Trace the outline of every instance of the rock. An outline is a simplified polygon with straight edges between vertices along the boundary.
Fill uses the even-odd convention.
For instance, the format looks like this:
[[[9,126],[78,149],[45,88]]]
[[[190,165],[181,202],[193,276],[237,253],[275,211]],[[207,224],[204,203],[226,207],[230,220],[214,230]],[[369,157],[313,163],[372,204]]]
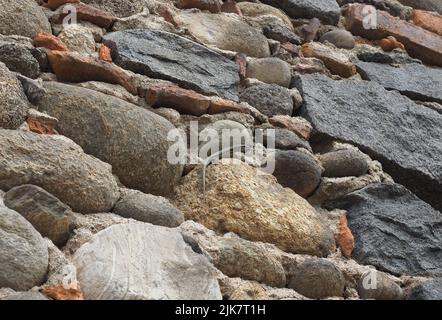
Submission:
[[[319,160],[321,164],[325,170],[322,176],[329,177],[339,177],[354,176],[358,177],[367,173],[368,165],[366,157],[360,152],[347,149],[349,150],[341,150],[324,154],[319,156]]]
[[[143,223],[132,223],[113,226],[100,232],[89,242],[81,247],[74,255],[73,261],[77,268],[79,280],[86,300],[151,300],[174,299],[217,299],[221,299],[221,293],[212,267],[205,257],[194,252],[184,241],[178,230],[161,227]]]
[[[89,22],[98,26],[106,29],[110,29],[117,19],[117,18],[108,12],[102,10],[86,4],[81,2],[68,5],[71,7],[76,9],[76,16],[78,20],[83,21]],[[63,10],[65,7],[61,7],[56,11],[60,11],[57,16],[56,14],[52,20],[56,23],[62,23],[64,18],[69,14],[70,14],[70,10]],[[91,0],[94,1],[100,1],[98,0]]]
[[[283,87],[289,87],[291,80],[292,74],[289,65],[285,62],[277,58],[271,57],[269,58],[255,59],[248,61],[247,68],[247,77],[257,79],[265,83],[272,84],[276,84]]]
[[[442,220],[441,214],[402,186],[395,184],[373,184],[361,190],[352,193],[332,202],[326,204],[326,208],[340,208],[348,211],[349,228],[353,231],[355,239],[355,247],[353,258],[360,263],[373,265],[381,270],[397,275],[433,275],[442,273],[442,234],[441,230]],[[413,242],[413,246],[406,245]]]
[[[246,16],[256,18],[272,16],[272,17],[276,18],[280,25],[287,27],[289,30],[293,31],[293,25],[289,17],[281,10],[272,6],[261,3],[241,2],[236,4],[240,9],[243,15]]]
[[[365,62],[358,62],[357,65],[359,71],[364,79],[377,82],[388,90],[396,90],[409,97],[414,100],[429,101],[442,103],[442,91],[438,89],[442,87],[442,69],[429,67],[418,63],[411,63],[405,64],[395,67],[385,64]]]
[[[145,194],[139,191],[126,189],[121,198],[116,204],[113,210],[113,212],[121,216],[134,219],[140,221],[171,228],[179,226],[184,220],[183,213],[175,207],[165,198],[148,194]]]
[[[71,24],[64,27],[63,31],[58,35],[59,39],[65,43],[69,51],[77,52],[81,54],[95,54],[95,40],[92,31],[85,27],[78,24]]]
[[[43,11],[34,0],[18,0],[14,1],[4,0],[0,0],[0,6],[2,9],[0,12],[0,34],[7,35],[21,35],[30,38],[34,38],[37,33],[42,32],[51,32],[51,27]]]
[[[434,11],[440,13],[438,14],[442,14],[442,3],[439,2],[441,1],[435,0],[429,0],[425,1],[417,0],[397,0],[401,3],[407,6],[410,6],[414,8],[430,11]]]
[[[439,195],[442,190],[442,167],[439,160],[442,153],[442,131],[440,126],[442,115],[433,110],[419,106],[407,98],[396,92],[387,91],[377,84],[372,82],[344,80],[334,81],[322,75],[302,75],[298,80],[297,86],[303,94],[304,104],[301,110],[301,115],[311,122],[317,133],[317,138],[326,136],[343,141],[350,141],[371,157],[381,162],[385,171],[393,177],[395,181],[404,185],[423,199],[431,204],[436,208],[442,209],[442,201]]]
[[[289,90],[283,87],[273,84],[258,84],[245,89],[240,96],[241,101],[246,102],[256,108],[266,116],[283,115],[291,116],[293,112],[293,100]]]
[[[16,212],[5,207],[0,206],[0,248],[2,253],[0,256],[0,287],[10,288],[14,290],[26,290],[39,285],[44,281],[48,266],[48,250],[45,241],[26,219]]]
[[[251,114],[252,112],[242,104],[233,101],[220,98],[216,97],[212,97],[214,98],[211,98],[209,109],[207,110],[209,114],[216,114],[228,112],[236,112],[248,114]]]
[[[412,19],[415,25],[417,25],[421,27],[434,33],[436,33],[442,36],[442,15],[429,12],[420,10],[413,10],[412,15]]]
[[[92,90],[116,97],[117,98],[121,99],[133,104],[139,104],[139,97],[133,95],[123,88],[122,86],[118,85],[101,82],[93,81],[87,81],[89,82],[84,82],[76,84],[76,86]]]
[[[405,50],[405,46],[394,37],[392,36],[387,36],[389,37],[380,40],[379,44],[382,49],[387,52],[390,52],[394,50],[394,49],[398,49]]]
[[[15,301],[24,300],[28,301],[37,300],[49,300],[46,296],[39,292],[17,292],[19,293],[15,293],[2,298],[0,298],[0,300],[11,300]]]
[[[159,85],[155,86],[151,86],[147,91],[146,96],[146,100],[149,105],[153,107],[167,107],[175,109],[181,113],[199,116],[207,113],[210,105],[210,100],[209,98],[191,90],[186,90],[174,85]]]
[[[243,301],[248,300],[270,300],[270,298],[263,287],[259,284],[255,283],[248,282],[248,283],[243,284],[236,288],[231,294],[229,298],[229,300],[239,300]]]
[[[345,282],[344,276],[340,270],[332,263],[323,259],[311,258],[296,267],[291,272],[291,276],[288,283],[288,287],[309,298],[316,299],[320,299],[328,297],[343,297]]]
[[[351,77],[357,73],[356,67],[350,60],[347,55],[339,51],[339,49],[334,49],[326,45],[316,42],[310,42],[312,43],[307,43],[302,46],[302,52],[305,57],[310,57],[317,58],[323,61],[326,67],[333,73],[345,78]]]
[[[0,144],[2,148],[0,152],[0,189],[8,190],[16,186],[27,184],[32,184],[40,186],[77,212],[89,213],[94,212],[105,212],[110,210],[117,200],[119,195],[116,181],[112,175],[110,166],[84,153],[82,149],[70,140],[62,136],[50,135],[42,135],[26,132],[0,129]]]
[[[103,10],[108,12],[118,17],[126,17],[131,16],[140,12],[141,12],[146,4],[146,0],[82,0],[82,2]]]
[[[182,165],[168,163],[167,152],[172,143],[167,140],[168,132],[175,128],[172,124],[163,118],[137,106],[131,104],[117,98],[87,89],[58,83],[48,83],[44,84],[48,94],[39,102],[39,110],[46,112],[59,119],[57,130],[75,141],[84,148],[85,152],[93,155],[112,165],[113,172],[117,175],[122,183],[127,187],[158,195],[168,194],[180,177],[182,172]]]
[[[397,284],[386,274],[378,271],[372,270],[362,276],[359,281],[357,285],[357,290],[359,295],[361,299],[389,300],[401,300],[404,298],[404,294],[402,288]]]
[[[287,129],[281,128],[274,128],[274,137],[270,136],[270,133],[266,130],[264,133],[264,145],[267,146],[268,139],[274,139],[275,143],[275,148],[282,150],[295,150],[298,148],[303,148],[311,151],[311,148],[307,141],[303,140],[302,138],[298,137],[298,135],[291,131]]]
[[[40,52],[29,43],[24,43],[7,39],[2,40],[0,37],[0,62],[3,62],[10,71],[17,72],[31,78],[37,78],[40,74],[40,64],[37,58]]]
[[[269,123],[277,127],[285,128],[297,134],[301,138],[308,141],[310,138],[312,130],[313,129],[310,123],[306,120],[300,117],[293,117],[281,115],[277,115],[269,118]]]
[[[137,94],[137,90],[131,82],[129,77],[124,70],[113,64],[96,59],[98,58],[84,57],[75,53],[56,51],[50,51],[48,54],[49,62],[52,69],[57,76],[57,80],[69,82],[102,81],[123,86],[127,91],[133,94]]]
[[[294,19],[301,18],[319,18],[323,23],[328,24],[335,25],[338,23],[340,16],[340,8],[335,0],[263,0],[262,2],[269,5],[279,8],[286,12],[290,17]]]
[[[275,155],[276,165],[274,175],[282,186],[290,188],[299,195],[305,198],[312,194],[319,184],[321,179],[321,168],[314,157],[307,152],[296,150],[277,150]]]
[[[412,8],[407,6],[402,5],[398,0],[336,0],[341,7],[347,4],[356,3],[354,2],[362,3],[366,5],[370,5],[380,10],[385,11],[392,15],[400,18],[404,20],[409,20],[411,14]]]
[[[67,4],[74,3],[78,3],[81,1],[79,0],[48,0],[47,3],[47,7],[51,9],[51,10],[55,10],[62,5]]]
[[[415,287],[410,294],[407,299],[410,300],[441,300],[442,298],[442,278],[436,278],[434,279],[429,281]]]
[[[339,224],[336,236],[336,241],[339,246],[341,250],[342,255],[347,258],[350,258],[354,249],[354,238],[352,233],[349,227],[348,226],[348,221],[346,215],[347,214],[342,214],[339,220]]]
[[[355,46],[355,41],[353,35],[349,32],[345,30],[339,29],[338,29],[327,32],[321,36],[319,41],[325,43],[323,42],[328,42],[332,44],[338,48],[349,49],[353,49]]]
[[[212,13],[217,13],[221,12],[221,8],[222,2],[219,0],[178,0],[177,3],[177,7],[181,9],[188,9],[195,8],[199,9],[203,11],[209,11]]]
[[[29,108],[29,103],[24,92],[21,84],[17,78],[4,64],[0,62],[0,101],[1,105],[0,112],[0,128],[12,129],[16,129],[25,121],[27,112]]]
[[[177,187],[175,201],[177,207],[183,211],[186,219],[190,219],[202,224],[206,227],[221,233],[234,232],[243,238],[252,241],[260,241],[272,243],[281,249],[289,252],[304,253],[321,256],[327,255],[334,246],[334,241],[331,237],[330,230],[323,225],[319,215],[315,211],[306,201],[289,189],[285,189],[278,185],[275,178],[271,176],[256,175],[256,170],[244,164],[221,164],[209,166],[206,173],[206,191],[203,192],[201,167],[197,167],[182,179],[182,184]]]
[[[98,52],[99,56],[99,60],[112,63],[113,61],[111,56],[111,52],[109,48],[105,45],[101,45]]]
[[[320,20],[316,18],[312,18],[308,23],[303,25],[299,28],[299,32],[303,35],[304,42],[310,42],[316,40],[318,36],[318,33],[322,25]]]
[[[176,32],[174,24],[165,20],[163,17],[156,15],[150,14],[149,10],[145,9],[141,13],[124,18],[118,19],[114,24],[111,31],[122,31],[132,29],[145,29],[158,30],[172,33]]]
[[[113,60],[122,67],[144,75],[172,81],[186,88],[210,95],[218,95],[225,98],[238,101],[238,88],[239,81],[238,68],[234,62],[196,43],[179,36],[161,31],[147,30],[131,30],[107,34],[104,38],[104,43],[112,50]]]
[[[383,11],[377,9],[377,17],[376,21],[377,25],[376,29],[368,28],[364,28],[364,22],[366,18],[364,11],[365,5],[358,5],[350,5],[346,12],[346,28],[354,34],[373,40],[378,40],[389,36],[393,36],[404,45],[408,53],[413,57],[418,58],[427,63],[442,66],[442,38],[438,35],[421,28],[410,23],[394,17]]]
[[[288,28],[279,24],[275,23],[272,23],[265,26],[264,26],[263,30],[264,34],[267,38],[275,40],[284,43],[288,42],[299,45],[302,41],[300,37],[293,32]]]
[[[189,239],[195,241],[195,245],[210,258],[215,267],[229,277],[238,277],[242,279],[257,281],[273,287],[285,287],[286,283],[286,278],[284,269],[281,263],[260,244],[242,239],[233,234],[227,234],[222,237],[216,235],[216,233],[192,221],[187,221],[179,227],[186,242],[190,243]]]
[[[201,13],[182,13],[175,16],[177,23],[181,26],[186,28],[190,35],[206,45],[214,46],[220,49],[236,52],[243,53],[249,56],[260,58],[270,56],[270,50],[265,37],[259,29],[252,27],[237,15]]]
[[[81,290],[78,289],[66,288],[62,285],[58,285],[60,286],[50,287],[46,287],[41,290],[42,293],[48,297],[49,297],[54,300],[67,300],[71,301],[76,300],[84,300]]]
[[[22,185],[11,189],[6,193],[4,201],[5,205],[11,209],[19,213],[34,226],[34,227],[41,235],[50,239],[58,246],[63,246],[67,241],[73,226],[72,223],[73,218],[71,209],[66,205],[61,202],[55,197],[38,186],[30,185]]]
[[[42,47],[50,50],[61,51],[69,51],[69,50],[65,43],[59,38],[53,35],[52,33],[40,32],[35,36],[34,41],[34,45],[37,47]],[[70,25],[71,27],[75,25]]]

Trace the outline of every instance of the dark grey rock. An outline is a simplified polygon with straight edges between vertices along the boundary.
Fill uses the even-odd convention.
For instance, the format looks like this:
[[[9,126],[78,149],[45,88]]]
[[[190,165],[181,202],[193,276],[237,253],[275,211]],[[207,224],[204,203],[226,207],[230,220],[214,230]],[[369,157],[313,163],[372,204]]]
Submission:
[[[361,264],[370,264],[381,270],[397,275],[442,275],[442,217],[441,213],[422,201],[403,186],[396,184],[385,184],[379,183],[370,185],[360,190],[347,195],[337,200],[324,204],[327,209],[336,208],[347,210],[349,226],[353,233],[355,240],[355,248],[352,257]]]
[[[271,128],[274,129],[274,136],[270,135],[269,131],[265,130],[263,136],[263,141],[265,146],[268,147],[268,139],[274,140],[276,149],[285,150],[295,150],[298,148],[304,148],[311,151],[311,147],[307,141],[301,138],[296,134],[294,132],[284,128]]]
[[[349,32],[345,30],[337,29],[338,30],[334,30],[327,32],[320,37],[320,42],[327,42],[331,43],[337,47],[337,48],[352,49],[355,47],[355,41],[353,35]]]
[[[413,289],[407,299],[410,300],[442,300],[442,278],[437,278],[419,285],[414,288]]]
[[[113,210],[113,212],[121,216],[134,219],[140,221],[171,228],[179,226],[180,224],[184,222],[184,216],[182,212],[174,206],[165,198],[148,194],[145,194],[139,191],[127,189],[122,190],[122,198],[118,201]]]
[[[317,75],[303,75],[299,77],[296,84],[303,95],[304,104],[301,110],[301,115],[313,124],[315,132],[313,139],[328,137],[353,143],[362,151],[382,163],[384,170],[392,176],[396,182],[404,185],[423,199],[438,209],[442,209],[442,154],[442,115],[433,110],[417,105],[411,100],[397,92],[388,91],[376,83],[372,82],[347,80],[335,81],[325,76]]]
[[[73,228],[73,217],[71,208],[63,203],[55,197],[40,187],[33,185],[22,185],[11,189],[6,194],[4,198],[4,204],[11,209],[19,213],[34,226],[34,227],[42,236],[47,237],[57,246],[62,246],[66,243]]]
[[[386,52],[381,49],[377,50],[372,47],[368,46],[362,46],[354,49],[357,59],[352,59],[352,62],[357,64],[359,61],[380,63],[387,64],[396,64],[419,63],[423,63],[418,59],[416,59],[409,56],[408,53],[402,50],[394,50],[390,52]]]
[[[442,2],[439,0],[400,0],[398,1],[404,5],[419,9],[438,12],[440,14],[442,14]]]
[[[0,129],[0,188],[6,191],[16,186],[27,184],[32,184],[40,186],[77,212],[85,213],[108,212],[114,205],[118,199],[119,195],[117,183],[111,171],[111,166],[91,156],[85,154],[81,148],[69,139],[63,136],[53,135],[42,135],[24,131]]]
[[[262,0],[261,2],[281,9],[287,13],[290,17],[295,19],[300,18],[316,18],[320,19],[323,23],[328,24],[335,25],[338,23],[340,16],[340,8],[335,0]]]
[[[290,91],[286,88],[273,84],[260,84],[249,87],[241,93],[240,98],[241,102],[246,102],[257,109],[265,115],[270,117],[274,115],[292,115],[294,106],[292,97]]]
[[[228,99],[238,101],[239,68],[234,62],[214,52],[199,44],[174,34],[156,30],[138,29],[111,33],[104,36],[103,41],[112,51],[114,62],[124,68],[141,74],[174,82],[186,88],[210,95],[218,95]]]
[[[43,81],[40,79],[37,80],[31,79],[27,77],[20,74],[17,74],[17,78],[21,83],[26,96],[31,103],[36,104],[43,98],[46,92],[46,91],[43,86]]]
[[[182,165],[170,163],[167,158],[167,152],[172,143],[167,140],[168,132],[175,128],[168,120],[147,110],[114,97],[95,91],[75,86],[52,82],[46,82],[45,87],[47,94],[38,104],[39,110],[57,118],[59,121],[56,129],[62,134],[72,139],[88,153],[112,165],[113,172],[117,175],[122,183],[127,187],[158,195],[164,195],[169,193],[180,178],[183,170]]]
[[[273,174],[281,185],[285,187],[289,187],[301,196],[305,198],[312,194],[319,184],[321,179],[321,168],[313,157],[309,154],[307,152],[295,150],[276,150],[275,155],[275,170]]]
[[[48,267],[48,248],[46,242],[42,237],[32,226],[29,222],[18,213],[3,206],[0,207],[0,287],[5,288],[9,288],[19,291],[24,291],[36,286],[41,285],[44,280]]]
[[[13,129],[17,129],[26,119],[26,115],[29,108],[29,103],[26,97],[21,84],[16,77],[4,64],[0,62],[0,128]]]
[[[375,270],[372,270],[362,275],[358,282],[357,286],[357,290],[359,295],[361,299],[389,300],[401,300],[404,298],[404,294],[402,288],[397,284],[386,274]]]
[[[11,71],[17,72],[31,78],[37,78],[40,74],[40,65],[39,61],[35,57],[37,49],[19,43],[15,43],[11,41],[0,41],[0,61],[4,63],[8,68]]]
[[[354,176],[358,177],[364,174],[368,171],[368,165],[366,157],[362,153],[355,150],[345,149],[347,150],[340,150],[323,154],[324,155],[319,156],[319,160],[325,170],[324,171],[323,176],[328,177],[339,177]]]
[[[415,63],[403,64],[397,67],[386,64],[363,62],[357,63],[358,71],[364,79],[376,82],[389,90],[396,90],[409,97],[414,100],[431,101],[442,103],[442,68],[437,68],[429,67],[422,64]]]
[[[289,42],[298,45],[302,43],[302,39],[301,38],[286,27],[280,24],[276,23],[270,23],[263,27],[263,31],[265,36],[270,39],[272,39],[278,41],[282,43]]]
[[[2,298],[0,298],[0,300],[9,300],[18,301],[25,300],[23,301],[42,300],[49,300],[46,296],[39,292],[19,292],[7,296]]]
[[[0,34],[7,35],[19,35],[31,38],[33,39],[38,32],[45,32],[52,33],[50,24],[46,16],[41,8],[36,2],[35,0],[16,0],[12,1],[8,0],[0,0],[0,24]]]
[[[291,274],[288,283],[288,288],[294,289],[297,292],[309,298],[316,299],[320,299],[330,297],[342,297],[344,292],[345,282],[344,276],[340,270],[332,263],[324,259],[310,258],[305,261],[288,272]]]

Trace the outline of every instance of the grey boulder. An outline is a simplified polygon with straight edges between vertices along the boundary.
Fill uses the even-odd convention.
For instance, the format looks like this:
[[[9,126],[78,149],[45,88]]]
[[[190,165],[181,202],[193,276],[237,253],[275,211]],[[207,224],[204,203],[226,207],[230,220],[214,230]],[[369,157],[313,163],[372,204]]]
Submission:
[[[389,300],[402,300],[404,297],[404,293],[401,287],[396,283],[386,274],[375,270],[374,270],[372,270],[362,275],[357,284],[357,290],[359,295],[361,299]]]
[[[112,56],[115,63],[124,68],[140,74],[155,78],[172,81],[186,88],[210,95],[218,95],[228,99],[238,100],[239,68],[234,62],[218,54],[195,42],[171,33],[156,30],[139,29],[133,30],[116,32],[105,35],[103,41],[112,51]]]
[[[362,153],[355,150],[347,149],[345,150],[340,150],[323,154],[319,156],[319,160],[324,169],[323,176],[328,177],[338,177],[355,176],[357,177],[365,174],[368,170],[368,163],[366,157]]]
[[[142,223],[131,223],[112,226],[96,234],[91,241],[79,248],[73,257],[73,261],[77,269],[78,279],[82,285],[82,290],[86,299],[97,300],[146,300],[179,299],[191,300],[221,299],[221,294],[219,286],[214,274],[214,268],[203,255],[197,254],[186,243],[178,230]]]
[[[3,206],[0,207],[0,287],[9,288],[19,291],[24,291],[39,285],[44,281],[48,267],[48,248],[46,242],[42,237],[32,226],[29,222],[18,213]]]
[[[442,300],[442,278],[436,278],[429,281],[419,285],[414,288],[413,289],[407,299],[410,300]]]
[[[442,209],[442,199],[440,195],[442,191],[442,125],[442,114],[430,109],[417,105],[411,100],[397,92],[390,92],[374,82],[349,80],[336,81],[322,75],[302,75],[295,81],[304,99],[304,104],[301,110],[301,115],[313,124],[315,132],[314,139],[327,137],[352,143],[372,158],[381,162],[385,171],[392,176],[395,181],[405,186],[437,209]]]
[[[99,92],[84,88],[52,82],[48,82],[44,85],[47,92],[44,98],[38,104],[39,110],[47,113],[59,120],[57,130],[62,134],[70,138],[83,147],[86,153],[90,154],[112,165],[113,171],[124,185],[131,188],[158,195],[168,194],[181,176],[182,170],[182,164],[171,164],[167,158],[167,152],[172,143],[167,141],[168,132],[175,128],[168,120],[147,110],[114,97]]]
[[[54,135],[41,135],[24,131],[0,129],[0,181],[0,188],[6,191],[16,186],[27,184],[32,184],[40,186],[77,212],[88,213],[109,211],[118,199],[119,195],[117,183],[111,172],[111,166],[85,153],[79,146],[66,137]]]
[[[55,245],[60,246],[64,245],[68,239],[73,227],[73,217],[71,209],[52,195],[40,187],[33,185],[21,185],[13,188],[6,193],[4,199],[5,205],[11,209],[19,213],[31,223],[37,231],[45,237],[49,237]]]
[[[170,203],[166,198],[149,194],[145,194],[136,190],[125,189],[122,192],[122,197],[116,204],[113,210],[114,213],[126,218],[131,218],[136,220],[166,227],[177,227],[184,221],[184,217],[183,213]]]
[[[334,201],[325,204],[325,208],[338,208],[347,210],[348,222],[355,239],[355,248],[352,257],[361,264],[370,264],[381,270],[397,275],[425,276],[442,274],[442,215],[401,185],[376,183]]]
[[[355,41],[353,36],[349,31],[338,29],[327,32],[320,37],[320,42],[328,42],[334,45],[338,48],[349,49],[353,49],[355,46]]]

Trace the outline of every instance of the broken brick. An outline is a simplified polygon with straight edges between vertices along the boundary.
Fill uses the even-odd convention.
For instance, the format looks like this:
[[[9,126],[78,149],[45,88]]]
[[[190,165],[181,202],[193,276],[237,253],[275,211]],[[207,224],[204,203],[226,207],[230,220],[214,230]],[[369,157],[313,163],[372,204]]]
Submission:
[[[48,0],[46,7],[50,8],[51,10],[55,10],[62,5],[67,4],[80,3],[80,0]]]
[[[79,287],[77,288],[66,288],[62,285],[58,285],[60,286],[48,287],[44,288],[40,290],[43,294],[49,297],[54,300],[84,300],[83,294]]]
[[[117,19],[116,17],[105,11],[83,3],[79,3],[77,4],[71,4],[75,7],[77,14],[77,19],[81,21],[86,21],[94,24],[100,27],[108,29],[112,26]],[[58,19],[59,24],[69,13],[62,13]]]
[[[310,139],[313,129],[311,124],[306,120],[302,118],[298,117],[292,117],[284,115],[277,115],[269,118],[269,123],[276,127],[284,128],[289,130],[293,132],[299,136],[299,137],[304,139],[308,141]]]
[[[436,13],[420,10],[413,10],[411,18],[416,25],[421,27],[427,30],[442,36],[442,16]]]
[[[63,51],[69,51],[67,47],[64,42],[57,37],[51,34],[44,32],[40,32],[35,36],[34,41],[34,45],[37,47],[42,47],[46,48],[50,50]]]
[[[111,50],[104,44],[100,46],[99,53],[99,60],[112,63]]]
[[[391,36],[381,40],[379,43],[381,47],[384,51],[389,52],[397,48],[404,50],[405,50],[405,48],[403,44],[398,41],[397,40],[397,39]]]
[[[344,214],[340,216],[340,217],[338,229],[338,233],[336,235],[336,241],[339,246],[344,257],[349,258],[351,258],[352,253],[354,249],[354,237],[349,227],[348,226],[348,221],[346,215],[347,214]]]
[[[212,13],[217,13],[221,12],[221,1],[219,0],[178,0],[177,5],[178,8],[182,9],[186,9],[197,8],[197,9],[210,11]]]

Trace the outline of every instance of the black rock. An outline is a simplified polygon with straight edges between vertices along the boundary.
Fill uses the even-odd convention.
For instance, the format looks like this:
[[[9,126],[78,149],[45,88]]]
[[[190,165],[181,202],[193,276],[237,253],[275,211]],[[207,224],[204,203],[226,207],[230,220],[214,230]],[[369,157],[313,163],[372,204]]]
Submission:
[[[311,147],[307,141],[301,138],[296,134],[288,129],[282,128],[274,128],[274,137],[270,135],[269,131],[265,130],[263,137],[265,147],[269,147],[267,143],[270,139],[274,139],[275,146],[273,146],[277,149],[284,150],[295,150],[298,148],[304,148],[311,151]]]
[[[286,27],[280,24],[274,23],[270,23],[272,24],[266,25],[263,29],[264,35],[268,38],[278,41],[282,43],[289,42],[298,45],[302,43],[302,39],[301,38]]]
[[[353,143],[365,153],[381,162],[385,171],[391,175],[398,183],[402,184],[439,210],[442,209],[442,150],[442,115],[435,111],[418,105],[411,100],[397,92],[386,90],[375,82],[347,80],[335,81],[323,75],[315,74],[313,75],[300,75],[296,81],[296,85],[304,97],[304,104],[301,109],[301,115],[313,124],[314,130],[313,140],[330,137],[336,139]]]
[[[275,84],[260,84],[249,87],[241,93],[240,98],[241,102],[246,102],[257,109],[265,115],[270,117],[276,115],[292,115],[294,106],[293,99],[289,90],[288,89]]]
[[[436,278],[436,279],[429,281],[417,286],[413,289],[408,297],[408,300],[442,300],[442,278]]]
[[[361,264],[370,264],[381,270],[397,275],[425,276],[442,274],[442,217],[441,213],[422,201],[403,186],[396,184],[388,184],[376,183],[323,205],[328,209],[338,208],[347,210],[349,226],[355,238],[355,248],[352,257]]]
[[[340,16],[340,8],[335,0],[262,0],[261,2],[281,9],[287,13],[290,17],[295,19],[300,18],[312,18],[316,17],[326,24],[336,25],[338,23]]]
[[[364,62],[360,62],[356,64],[359,72],[365,80],[375,81],[384,87],[389,90],[396,90],[409,97],[416,100],[427,101],[432,101],[442,103],[442,69],[429,67],[422,64],[414,63],[404,64],[396,67],[386,64]]]
[[[238,101],[239,70],[236,63],[218,54],[199,44],[174,34],[155,30],[139,29],[111,33],[104,36],[103,41],[112,51],[114,62],[124,68],[151,77],[172,81],[186,88],[210,95],[218,95],[231,100]]]

